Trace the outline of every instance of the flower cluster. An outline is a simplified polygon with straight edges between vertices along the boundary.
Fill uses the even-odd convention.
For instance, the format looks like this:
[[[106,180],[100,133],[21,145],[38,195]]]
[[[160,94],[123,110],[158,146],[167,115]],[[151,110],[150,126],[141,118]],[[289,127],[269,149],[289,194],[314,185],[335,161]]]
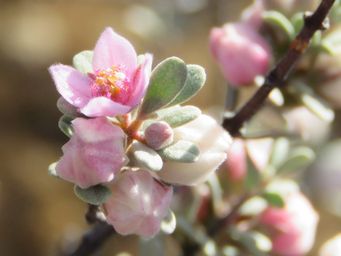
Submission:
[[[154,236],[159,230],[162,219],[168,214],[173,191],[172,184],[192,185],[205,181],[225,159],[232,138],[218,124],[213,118],[202,114],[198,108],[191,106],[179,106],[198,92],[205,82],[204,69],[196,65],[186,65],[181,59],[174,57],[164,60],[152,71],[152,56],[148,54],[138,56],[130,42],[116,33],[110,28],[106,28],[99,38],[93,51],[85,51],[76,55],[73,60],[74,67],[58,64],[51,66],[49,70],[58,91],[62,97],[58,102],[58,107],[64,114],[59,123],[60,128],[71,138],[62,148],[63,155],[55,166],[55,174],[59,177],[75,184],[75,193],[86,202],[101,206],[108,222],[121,234],[136,234],[146,237]]]

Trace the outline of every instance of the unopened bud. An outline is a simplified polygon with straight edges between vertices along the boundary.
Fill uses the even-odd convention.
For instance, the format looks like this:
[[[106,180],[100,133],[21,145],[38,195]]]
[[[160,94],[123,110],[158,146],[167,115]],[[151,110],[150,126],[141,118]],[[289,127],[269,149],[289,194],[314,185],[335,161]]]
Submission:
[[[152,123],[145,131],[145,139],[147,144],[152,148],[156,150],[160,149],[172,143],[173,141],[173,130],[168,123],[167,123],[163,121],[159,121],[159,122]]]

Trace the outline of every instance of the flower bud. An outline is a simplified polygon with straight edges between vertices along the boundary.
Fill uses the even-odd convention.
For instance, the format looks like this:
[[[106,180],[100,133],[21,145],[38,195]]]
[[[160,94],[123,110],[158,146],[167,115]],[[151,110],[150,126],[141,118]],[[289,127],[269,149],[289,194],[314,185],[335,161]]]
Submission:
[[[326,242],[322,247],[319,253],[319,256],[339,256],[341,251],[341,233]]]
[[[144,134],[145,136],[146,143],[152,148],[156,150],[158,150],[166,146],[167,146],[173,142],[173,130],[168,123],[163,121],[153,123],[147,127]]]
[[[106,202],[103,207],[105,211],[108,223],[112,225],[118,233],[123,235],[134,234],[140,235],[147,238],[154,236],[159,232],[162,219],[167,215],[173,192],[172,187],[163,185],[155,180],[153,178],[148,172],[143,170],[133,171],[128,170],[117,177],[111,187],[112,193],[111,197]]]
[[[227,156],[227,152],[232,142],[230,135],[212,118],[206,115],[201,115],[196,119],[184,125],[174,129],[174,141],[183,140],[190,141],[196,145],[200,152],[198,160],[193,163],[184,163],[172,161],[165,161],[161,171],[155,173],[158,177],[167,182],[184,185],[194,185],[206,181],[209,176],[223,163]]]
[[[297,191],[289,194],[285,199],[285,208],[279,208],[269,207],[260,215],[260,222],[271,230],[273,247],[273,252],[282,256],[304,256],[312,247],[314,242],[316,229],[319,217],[317,213],[304,195]]]
[[[120,171],[121,167],[127,162],[127,158],[125,154],[124,143],[125,135],[121,128],[113,125],[105,118],[88,119],[76,118],[72,122],[74,133],[70,140],[62,147],[63,155],[56,166],[56,172],[58,176],[77,185],[82,188],[86,188],[97,184],[111,181],[116,173]]]
[[[228,23],[220,28],[212,28],[210,35],[210,47],[213,57],[216,59],[225,78],[231,85],[236,87],[251,84],[257,75],[263,75],[267,72],[271,56],[270,47],[263,37],[257,33],[257,32],[253,27],[246,23]]]

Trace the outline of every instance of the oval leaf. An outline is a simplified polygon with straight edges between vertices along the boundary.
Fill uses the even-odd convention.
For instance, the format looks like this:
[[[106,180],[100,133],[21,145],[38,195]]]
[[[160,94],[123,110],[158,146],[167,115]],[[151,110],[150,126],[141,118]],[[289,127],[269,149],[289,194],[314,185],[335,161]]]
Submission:
[[[192,163],[198,160],[199,154],[200,154],[199,150],[197,146],[191,142],[183,140],[179,140],[179,141],[157,152],[161,155],[162,159],[173,161],[187,163]]]
[[[280,208],[284,207],[285,203],[283,199],[279,194],[271,192],[265,192],[262,196],[269,204],[270,205],[274,207]]]
[[[100,205],[104,203],[108,198],[111,194],[111,190],[105,186],[101,185],[97,185],[84,189],[83,189],[77,186],[74,187],[74,191],[77,197],[81,199],[83,201],[90,204],[95,205]]]
[[[193,65],[189,64],[191,65],[187,65],[187,75],[185,83],[183,88],[180,92],[178,96],[171,102],[169,106],[177,105],[187,101],[195,95],[203,86],[206,80],[206,76],[205,69],[202,67],[198,65]]]
[[[279,169],[279,173],[296,171],[304,169],[306,167],[312,163],[315,159],[315,154],[313,150],[307,147],[299,147],[301,148],[294,149],[292,153],[290,154],[288,158]]]
[[[73,118],[66,115],[64,115],[59,119],[58,123],[58,126],[59,128],[66,136],[71,137],[73,133],[73,131],[71,122],[73,119]]]
[[[165,60],[158,64],[151,74],[150,83],[146,94],[141,107],[139,115],[142,116],[147,115],[165,106],[171,102],[180,92],[184,85],[186,80],[187,72],[186,64],[180,59],[176,57],[172,57]]]
[[[93,51],[85,50],[87,51],[83,51],[77,54],[73,57],[73,66],[79,71],[86,74],[90,72],[93,72],[92,63],[93,55]]]
[[[292,24],[282,13],[275,11],[267,11],[263,13],[263,18],[265,21],[275,25],[281,28],[282,30],[286,32],[286,33],[290,39],[293,39],[295,35],[295,30]]]
[[[139,142],[133,142],[131,150],[134,164],[140,167],[149,169],[151,171],[159,171],[162,169],[163,163],[162,159],[158,153],[152,149],[143,144]]]
[[[183,106],[185,107],[175,106],[177,107],[168,108],[157,112],[158,118],[160,121],[164,121],[168,123],[170,126],[174,128],[185,124],[195,119],[201,115],[201,111],[199,108],[192,106]]]

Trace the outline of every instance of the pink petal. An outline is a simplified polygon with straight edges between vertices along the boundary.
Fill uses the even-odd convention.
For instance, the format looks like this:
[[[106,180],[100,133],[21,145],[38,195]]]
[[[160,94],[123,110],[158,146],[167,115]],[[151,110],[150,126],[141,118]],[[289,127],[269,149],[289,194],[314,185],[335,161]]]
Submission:
[[[128,105],[134,107],[140,103],[146,92],[146,90],[148,86],[151,72],[152,64],[152,60],[153,58],[151,54],[145,54],[143,63],[139,66],[134,75],[134,79],[132,84],[133,88],[133,90],[129,98]]]
[[[50,75],[51,74],[56,86],[58,91],[66,101],[73,105],[77,107],[82,107],[88,102],[91,97],[91,93],[90,84],[89,78],[70,66],[59,64],[53,65],[49,68]]]
[[[70,140],[62,147],[63,155],[55,168],[59,177],[76,184],[82,188],[86,188],[104,182],[109,182],[113,179],[115,174],[120,171],[121,167],[127,163],[127,158],[125,153],[124,144],[125,136],[123,131],[117,126],[112,125],[106,118],[100,118],[90,119],[78,118],[73,121],[74,133]]]
[[[129,106],[125,106],[119,103],[113,101],[105,97],[98,97],[91,99],[84,107],[80,109],[81,113],[89,117],[111,116],[113,116],[125,114],[130,111],[131,108]]]
[[[96,44],[94,51],[93,61],[93,65],[94,71],[104,69],[110,68],[114,65],[123,67],[128,75],[129,76],[133,73],[137,66],[137,55],[134,48],[128,40],[114,32],[112,28],[107,27],[101,35]]]

